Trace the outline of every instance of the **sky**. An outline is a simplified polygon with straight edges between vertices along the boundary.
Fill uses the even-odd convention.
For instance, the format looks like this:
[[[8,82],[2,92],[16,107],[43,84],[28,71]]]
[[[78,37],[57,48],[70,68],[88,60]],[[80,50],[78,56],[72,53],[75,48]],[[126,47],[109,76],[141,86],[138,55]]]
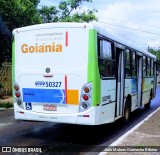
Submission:
[[[149,46],[150,47],[157,50],[160,49],[160,0],[92,0],[92,3],[84,3],[84,4],[81,8],[82,10],[91,9],[95,9],[99,12],[97,12],[98,22],[110,32],[128,41],[134,45],[142,49],[143,50],[147,50]],[[59,0],[41,0],[41,4],[39,5],[56,5],[61,1]]]

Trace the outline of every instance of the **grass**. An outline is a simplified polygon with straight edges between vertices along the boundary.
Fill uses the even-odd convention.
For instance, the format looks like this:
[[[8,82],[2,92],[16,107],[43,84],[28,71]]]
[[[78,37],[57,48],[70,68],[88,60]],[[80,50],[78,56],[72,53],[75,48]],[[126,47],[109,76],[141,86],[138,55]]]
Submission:
[[[147,146],[143,144],[137,144],[135,147],[139,148],[143,148]]]
[[[8,103],[10,102],[6,103],[0,103],[0,108],[12,108],[13,107],[13,103]]]

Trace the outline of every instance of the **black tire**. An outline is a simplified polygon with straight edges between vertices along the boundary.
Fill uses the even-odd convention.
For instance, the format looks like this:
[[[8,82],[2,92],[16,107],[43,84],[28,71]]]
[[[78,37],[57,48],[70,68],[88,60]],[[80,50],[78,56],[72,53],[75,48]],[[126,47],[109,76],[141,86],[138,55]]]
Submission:
[[[130,121],[131,113],[131,104],[128,102],[126,102],[124,112],[124,122],[127,123]]]
[[[146,110],[150,109],[151,103],[151,99],[148,100],[150,101],[146,104],[144,106]]]
[[[153,94],[152,93],[152,89],[151,89],[149,101],[148,103],[144,105],[144,106],[146,110],[150,109],[151,105],[152,96]]]

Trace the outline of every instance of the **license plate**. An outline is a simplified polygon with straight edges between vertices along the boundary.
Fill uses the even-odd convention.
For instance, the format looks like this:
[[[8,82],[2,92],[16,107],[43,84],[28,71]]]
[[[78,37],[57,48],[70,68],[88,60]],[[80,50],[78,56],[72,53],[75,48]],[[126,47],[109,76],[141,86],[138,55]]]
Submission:
[[[49,111],[57,111],[57,106],[55,105],[45,104],[44,106],[43,104],[43,109]]]

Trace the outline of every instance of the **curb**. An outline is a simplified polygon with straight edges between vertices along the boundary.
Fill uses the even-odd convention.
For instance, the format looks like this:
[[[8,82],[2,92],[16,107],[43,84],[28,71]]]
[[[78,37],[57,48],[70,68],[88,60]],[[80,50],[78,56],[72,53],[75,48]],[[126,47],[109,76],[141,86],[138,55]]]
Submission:
[[[15,109],[13,107],[11,108],[0,108],[0,111],[9,110],[7,109],[11,110],[9,109]]]

